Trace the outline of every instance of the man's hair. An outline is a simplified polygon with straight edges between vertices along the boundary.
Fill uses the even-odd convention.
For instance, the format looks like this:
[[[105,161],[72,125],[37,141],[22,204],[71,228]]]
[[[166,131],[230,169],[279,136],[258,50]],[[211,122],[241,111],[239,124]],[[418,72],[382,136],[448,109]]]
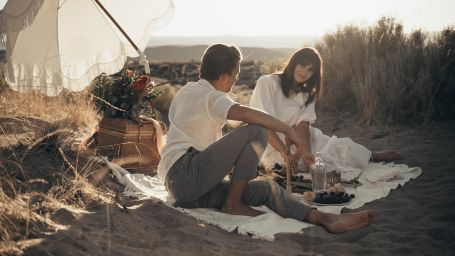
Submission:
[[[236,66],[242,59],[242,55],[240,51],[237,47],[233,46],[228,46],[221,44],[216,44],[207,48],[205,51],[201,61],[200,73],[199,78],[204,79],[211,81],[219,79],[222,75],[227,74],[232,74],[232,73]]]

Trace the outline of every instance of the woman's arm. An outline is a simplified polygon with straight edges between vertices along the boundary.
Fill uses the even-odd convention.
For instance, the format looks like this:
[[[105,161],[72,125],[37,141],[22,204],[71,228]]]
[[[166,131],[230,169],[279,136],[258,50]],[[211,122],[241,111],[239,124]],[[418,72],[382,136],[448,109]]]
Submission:
[[[275,131],[269,130],[268,131],[268,143],[276,150],[280,153],[283,158],[284,160],[286,156],[286,146],[278,136]]]
[[[303,143],[302,148],[301,155],[297,155],[298,151],[294,156],[294,160],[298,161],[302,156],[304,161],[307,166],[308,166],[314,162],[314,156],[311,152],[310,132],[309,131],[309,122],[305,121],[301,121],[295,128],[295,129],[299,135],[303,138]]]

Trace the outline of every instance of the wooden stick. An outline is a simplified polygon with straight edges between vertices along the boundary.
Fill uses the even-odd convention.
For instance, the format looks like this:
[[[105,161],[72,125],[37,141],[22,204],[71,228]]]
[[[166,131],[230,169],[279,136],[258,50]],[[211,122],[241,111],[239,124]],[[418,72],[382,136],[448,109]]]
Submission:
[[[102,10],[109,18],[119,30],[133,47],[137,52],[139,49],[137,46],[119,24],[107,10],[99,1],[100,0],[95,0],[95,1],[97,4]]]
[[[138,47],[124,30],[114,18],[100,2],[99,0],[95,0],[96,3],[100,8],[108,17],[112,22],[124,36],[133,47],[139,55],[140,57],[140,62],[143,66],[144,64],[145,73],[149,75],[150,73],[150,69],[148,59],[147,61],[145,54]],[[145,61],[142,64],[141,61]]]
[[[291,175],[291,171],[289,157],[286,157],[285,163],[286,167],[286,191],[289,191],[287,192],[292,193]]]

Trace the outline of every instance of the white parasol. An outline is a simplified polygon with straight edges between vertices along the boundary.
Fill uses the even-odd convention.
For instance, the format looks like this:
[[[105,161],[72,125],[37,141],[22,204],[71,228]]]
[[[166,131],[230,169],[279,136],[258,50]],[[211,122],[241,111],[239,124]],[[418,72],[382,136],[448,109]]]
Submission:
[[[145,58],[142,52],[147,45],[153,31],[163,26],[172,18],[174,7],[172,0],[9,0],[0,14],[0,31],[3,35],[2,41],[6,48],[6,56],[5,77],[12,89],[22,92],[34,89],[39,89],[48,95],[56,95],[64,88],[73,91],[83,90],[91,81],[95,77],[103,72],[110,74],[118,72],[124,65],[128,56]]]

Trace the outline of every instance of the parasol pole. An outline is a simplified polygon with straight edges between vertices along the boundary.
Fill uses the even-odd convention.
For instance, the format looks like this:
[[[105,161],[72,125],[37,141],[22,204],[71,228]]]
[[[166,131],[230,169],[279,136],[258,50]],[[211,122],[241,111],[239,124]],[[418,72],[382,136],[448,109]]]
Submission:
[[[102,10],[110,19],[119,30],[133,47],[136,50],[140,57],[140,63],[144,66],[146,74],[150,75],[150,69],[148,60],[147,60],[145,55],[137,46],[132,40],[118,23],[113,17],[99,1],[100,0],[94,0],[97,4]]]

